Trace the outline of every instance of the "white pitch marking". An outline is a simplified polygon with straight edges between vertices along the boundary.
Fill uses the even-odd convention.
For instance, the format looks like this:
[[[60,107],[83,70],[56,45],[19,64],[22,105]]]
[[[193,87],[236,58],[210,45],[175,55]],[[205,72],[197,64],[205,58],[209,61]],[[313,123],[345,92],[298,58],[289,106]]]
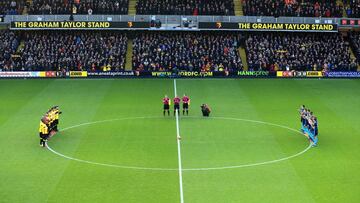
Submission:
[[[311,147],[311,143],[309,141],[309,145],[307,148],[300,152],[290,156],[274,160],[256,163],[250,164],[245,164],[234,166],[215,167],[201,168],[183,168],[182,171],[202,171],[215,170],[232,169],[248,167],[263,165],[271,164],[291,159],[301,155],[308,151]],[[177,171],[179,168],[155,168],[135,166],[125,166],[113,164],[100,163],[91,161],[83,160],[65,155],[53,150],[48,144],[47,147],[52,153],[67,159],[76,161],[89,164],[118,168],[129,169],[143,170],[158,171]],[[68,127],[61,130],[61,132],[74,128],[89,125],[108,122],[124,120],[139,119],[145,119],[164,118],[162,117],[133,117],[129,118],[125,118],[113,119],[98,121],[84,123]],[[300,131],[286,126],[267,122],[254,120],[244,119],[238,118],[216,117],[208,117],[211,119],[221,119],[234,120],[250,122],[258,123],[275,126],[290,130],[298,133],[303,135]],[[186,118],[203,118],[199,117],[190,116]]]
[[[184,203],[183,187],[182,172],[181,152],[181,139],[180,135],[179,120],[178,114],[179,114],[178,110],[177,109],[175,113],[176,115],[176,122],[177,140],[178,157],[179,177],[180,195],[180,202],[183,203]],[[176,79],[174,79],[174,97],[178,96],[177,95]]]

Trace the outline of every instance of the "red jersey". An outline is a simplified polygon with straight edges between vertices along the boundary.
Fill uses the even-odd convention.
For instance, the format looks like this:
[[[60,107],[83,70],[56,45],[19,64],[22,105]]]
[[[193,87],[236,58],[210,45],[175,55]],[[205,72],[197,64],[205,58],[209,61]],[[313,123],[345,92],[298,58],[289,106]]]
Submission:
[[[175,105],[176,104],[180,104],[180,100],[181,101],[179,97],[176,97],[173,99]]]
[[[170,99],[168,97],[164,97],[166,98],[163,98],[163,104],[169,105],[170,103]]]
[[[184,96],[182,99],[183,103],[187,104],[188,103],[190,102],[190,98],[188,96]]]

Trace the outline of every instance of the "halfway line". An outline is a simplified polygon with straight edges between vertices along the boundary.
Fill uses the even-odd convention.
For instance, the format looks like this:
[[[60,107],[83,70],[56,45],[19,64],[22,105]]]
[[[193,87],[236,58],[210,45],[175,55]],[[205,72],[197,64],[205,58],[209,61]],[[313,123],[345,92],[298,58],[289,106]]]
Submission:
[[[180,195],[180,203],[184,203],[183,190],[182,174],[182,170],[181,153],[180,135],[179,123],[179,119],[178,114],[180,113],[177,108],[175,113],[176,115],[176,121],[177,139],[177,143],[178,155],[179,177]],[[174,79],[174,97],[178,96],[177,95],[176,80],[176,79]]]

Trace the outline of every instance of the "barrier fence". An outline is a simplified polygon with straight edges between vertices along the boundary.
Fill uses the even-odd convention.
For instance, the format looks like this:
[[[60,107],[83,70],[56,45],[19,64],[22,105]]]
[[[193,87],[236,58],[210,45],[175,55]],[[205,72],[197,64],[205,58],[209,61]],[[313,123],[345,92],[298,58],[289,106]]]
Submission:
[[[25,71],[21,72],[20,71],[10,72],[5,71],[0,73],[0,79],[9,78],[360,78],[360,72],[333,72],[311,71],[279,71],[275,72],[263,71],[238,71],[234,72],[224,71],[212,71],[208,72],[188,71],[169,72],[165,71],[135,71],[99,72],[77,71],[62,72],[50,71],[39,71],[29,72]]]

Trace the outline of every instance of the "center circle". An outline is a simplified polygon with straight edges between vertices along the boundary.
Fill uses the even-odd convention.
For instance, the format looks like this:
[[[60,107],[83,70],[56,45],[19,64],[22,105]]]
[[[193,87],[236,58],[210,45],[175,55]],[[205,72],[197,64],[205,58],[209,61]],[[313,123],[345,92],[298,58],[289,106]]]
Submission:
[[[310,144],[295,153],[287,148],[279,150],[282,146],[276,148],[271,145],[279,145],[279,142],[288,142],[290,135],[301,134],[298,130],[282,125],[261,121],[237,118],[221,117],[212,117],[208,118],[198,117],[182,117],[180,125],[180,131],[182,138],[182,146],[183,166],[193,166],[189,168],[182,168],[183,171],[215,170],[248,167],[275,163],[299,156],[311,148]],[[131,117],[89,122],[67,127],[62,130],[62,137],[67,138],[75,136],[79,133],[84,133],[83,138],[79,142],[78,148],[73,152],[77,157],[69,156],[56,151],[48,143],[48,149],[61,157],[88,164],[120,168],[167,171],[178,170],[174,165],[174,154],[177,150],[173,144],[176,137],[174,127],[175,123],[174,119],[161,117]],[[114,121],[122,129],[118,131],[108,127],[110,123],[114,127]],[[53,146],[63,146],[60,138],[55,137],[56,141]],[[100,158],[105,156],[112,161],[104,163]],[[133,134],[139,130],[143,132],[138,135]],[[216,121],[216,128],[208,128],[213,126]],[[162,128],[164,132],[156,130]],[[297,143],[300,147],[305,145]],[[259,151],[254,155],[254,150]],[[211,168],[206,164],[211,163]],[[266,153],[272,153],[269,157]],[[83,126],[87,127],[84,132]],[[98,148],[103,150],[96,150]]]

